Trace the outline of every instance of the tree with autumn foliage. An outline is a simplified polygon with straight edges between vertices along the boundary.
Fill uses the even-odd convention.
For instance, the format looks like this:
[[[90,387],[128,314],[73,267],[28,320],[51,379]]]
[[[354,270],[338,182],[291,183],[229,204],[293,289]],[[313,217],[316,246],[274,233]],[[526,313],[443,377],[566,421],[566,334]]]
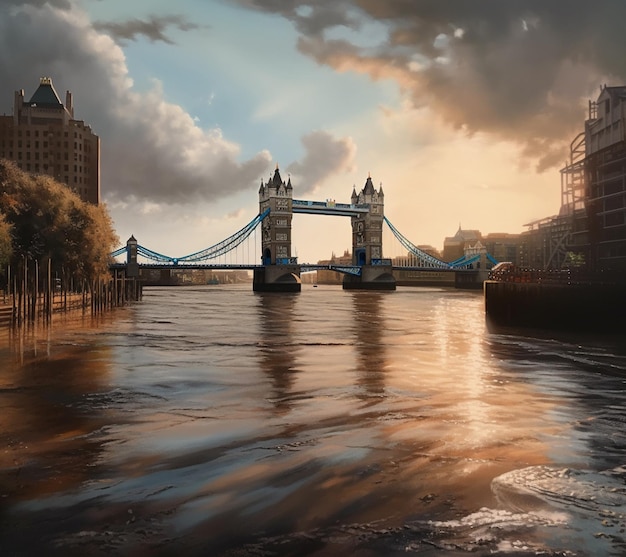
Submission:
[[[9,262],[12,254],[11,226],[0,213],[0,277],[2,274],[2,269],[4,269]]]
[[[110,254],[119,242],[106,208],[102,205],[96,206],[83,201],[68,187],[45,175],[34,175],[22,171],[12,162],[0,159],[0,262],[6,261],[17,269],[24,260],[36,261],[41,265],[49,260],[55,275],[89,281],[108,276]]]

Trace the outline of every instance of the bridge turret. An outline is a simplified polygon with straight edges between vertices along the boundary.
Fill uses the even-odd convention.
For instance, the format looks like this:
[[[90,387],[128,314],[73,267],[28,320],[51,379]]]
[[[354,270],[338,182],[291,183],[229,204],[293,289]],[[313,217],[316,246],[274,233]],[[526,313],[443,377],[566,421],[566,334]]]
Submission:
[[[127,266],[126,275],[129,277],[139,277],[138,250],[138,243],[133,234],[131,237],[127,241],[126,247],[127,255]]]

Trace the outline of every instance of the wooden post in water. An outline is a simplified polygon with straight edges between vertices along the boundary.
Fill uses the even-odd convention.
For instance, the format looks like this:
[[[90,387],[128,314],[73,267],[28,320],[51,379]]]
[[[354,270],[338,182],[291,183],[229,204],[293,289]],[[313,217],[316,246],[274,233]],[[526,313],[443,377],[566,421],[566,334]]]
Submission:
[[[46,312],[46,319],[49,323],[52,318],[52,301],[53,297],[52,288],[52,271],[51,258],[48,258],[47,275],[47,287],[46,291],[47,295]]]
[[[39,314],[39,307],[40,303],[39,298],[39,264],[38,260],[35,260],[35,271],[33,289],[33,311],[32,320],[35,321]]]

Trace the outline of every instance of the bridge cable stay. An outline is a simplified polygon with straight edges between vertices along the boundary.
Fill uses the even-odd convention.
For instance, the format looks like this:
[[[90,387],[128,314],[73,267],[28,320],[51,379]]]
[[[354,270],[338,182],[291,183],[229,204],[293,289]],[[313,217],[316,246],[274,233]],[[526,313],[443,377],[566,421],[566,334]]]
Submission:
[[[450,264],[451,267],[457,269],[467,267],[477,261],[480,260],[481,256],[480,254],[474,254],[473,256],[465,257],[461,258]]]
[[[424,267],[441,268],[450,268],[450,264],[439,259],[425,252],[417,247],[401,234],[392,224],[387,217],[382,217],[394,235],[403,246],[411,253],[417,257],[422,263]]]
[[[137,254],[152,260],[156,262],[164,263],[168,263],[175,262],[175,258],[155,252],[138,244],[137,247]]]
[[[495,265],[499,263],[495,258],[488,253],[486,253],[486,256],[489,261],[494,265]]]
[[[209,259],[214,259],[233,250],[243,243],[263,220],[270,214],[269,208],[262,213],[258,215],[248,224],[234,234],[218,243],[201,251],[178,258],[178,262],[197,262]]]
[[[197,252],[182,257],[176,258],[164,255],[139,245],[137,247],[137,254],[153,261],[163,263],[193,263],[216,258],[233,250],[243,243],[258,226],[270,213],[270,209],[266,209],[263,213],[258,214],[252,221],[231,236],[214,245]],[[111,253],[113,257],[118,256],[125,252],[127,248],[123,247]]]
[[[476,254],[468,256],[465,255],[454,261],[449,264],[451,268],[460,269],[458,268],[468,267],[472,264],[477,261],[481,258],[481,254]],[[486,251],[485,255],[489,262],[490,262],[494,265],[498,263],[496,259],[487,252]]]

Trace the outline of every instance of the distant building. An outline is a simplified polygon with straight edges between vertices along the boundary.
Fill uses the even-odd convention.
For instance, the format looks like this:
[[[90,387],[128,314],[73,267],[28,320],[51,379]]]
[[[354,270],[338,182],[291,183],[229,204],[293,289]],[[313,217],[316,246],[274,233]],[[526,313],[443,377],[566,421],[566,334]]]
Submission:
[[[452,262],[464,256],[466,247],[474,244],[478,241],[482,241],[482,236],[479,230],[463,230],[460,224],[455,236],[445,238],[443,250],[442,259],[447,262]]]
[[[509,261],[515,264],[519,264],[520,253],[521,249],[521,235],[508,233],[488,233],[482,240],[483,245],[485,246],[486,250],[493,258],[499,262]]]
[[[316,282],[319,284],[341,284],[343,281],[343,274],[335,271],[321,269],[316,271]],[[322,260],[318,261],[318,265],[330,265],[349,266],[353,265],[353,257],[350,250],[346,249],[342,256],[336,256],[333,252],[329,260]]]
[[[13,116],[0,115],[0,157],[14,161],[24,171],[39,174],[46,174],[65,184],[73,190],[85,201],[95,204],[100,203],[100,140],[83,121],[74,119],[73,95],[67,90],[65,106],[61,102],[50,77],[42,77],[38,88],[29,100],[25,101],[24,90],[15,91]]]

